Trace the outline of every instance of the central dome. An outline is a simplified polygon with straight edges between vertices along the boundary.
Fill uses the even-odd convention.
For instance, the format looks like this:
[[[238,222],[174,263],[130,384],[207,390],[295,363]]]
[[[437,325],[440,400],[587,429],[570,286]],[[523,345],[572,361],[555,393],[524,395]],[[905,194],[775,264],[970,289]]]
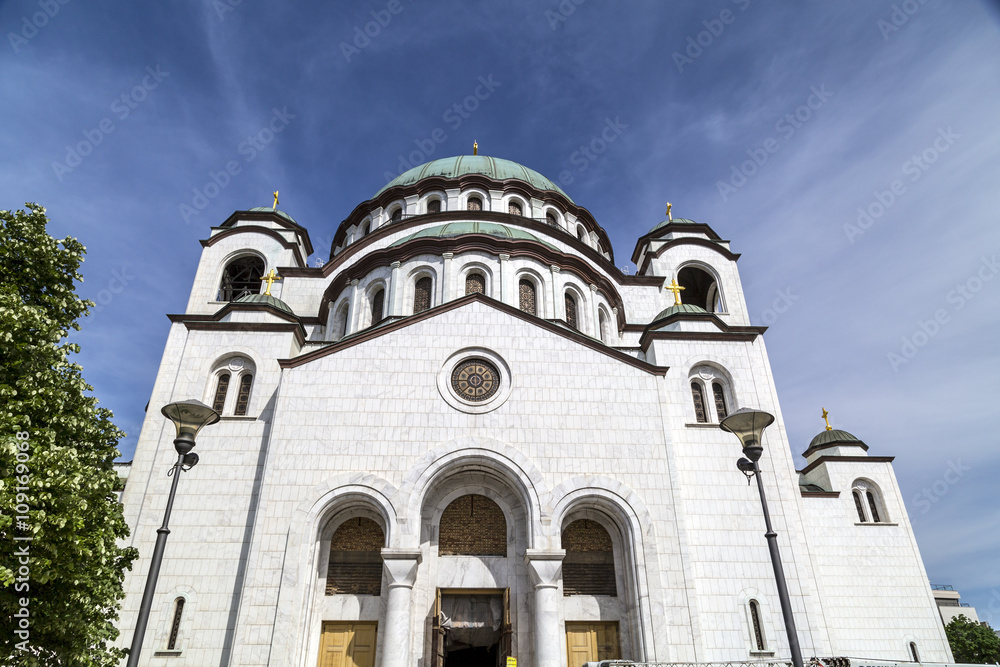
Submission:
[[[476,155],[463,155],[434,160],[405,171],[387,184],[376,193],[375,197],[391,187],[399,185],[410,185],[428,177],[437,176],[447,178],[455,178],[469,174],[481,174],[496,180],[516,179],[526,182],[540,190],[555,191],[572,201],[561,188],[549,179],[536,171],[512,161],[500,158]]]
[[[554,249],[558,250],[555,246],[540,239],[535,235],[523,230],[496,223],[472,221],[452,223],[426,228],[392,243],[390,247],[398,246],[415,239],[424,238],[443,238],[469,234],[483,234],[501,238],[525,240],[533,241]]]

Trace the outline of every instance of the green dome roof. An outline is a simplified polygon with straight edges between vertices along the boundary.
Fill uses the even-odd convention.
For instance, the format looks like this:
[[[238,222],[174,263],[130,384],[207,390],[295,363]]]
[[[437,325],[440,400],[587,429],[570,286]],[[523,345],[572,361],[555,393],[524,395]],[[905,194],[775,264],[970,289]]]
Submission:
[[[249,211],[256,212],[268,212],[275,213],[293,223],[298,224],[290,215],[283,211],[274,209],[273,207],[256,207],[249,209]]]
[[[440,238],[456,236],[467,234],[485,234],[500,238],[518,239],[537,242],[553,249],[558,250],[555,246],[540,239],[532,233],[513,227],[497,223],[473,221],[465,221],[429,227],[394,242],[390,247],[394,247],[415,239],[424,238]]]
[[[698,306],[691,304],[682,304],[678,305],[674,305],[660,312],[657,316],[653,318],[654,322],[674,314],[681,313],[706,313],[706,310]]]
[[[375,196],[394,186],[401,185],[409,185],[426,178],[434,176],[453,178],[468,174],[481,174],[496,180],[515,179],[526,182],[538,189],[558,192],[572,201],[561,188],[549,179],[536,171],[509,160],[485,156],[473,156],[466,155],[437,159],[408,170],[398,176],[378,191]]]
[[[845,431],[836,429],[824,430],[813,438],[809,445],[810,450],[816,447],[829,444],[839,443],[864,445],[864,443],[853,435]]]
[[[294,315],[293,311],[286,303],[271,295],[257,294],[250,294],[238,298],[234,303],[244,303],[268,305],[292,315]]]
[[[650,233],[656,230],[669,224],[677,223],[682,224],[699,224],[694,221],[690,219],[682,218],[674,218],[671,220],[666,220],[662,221],[656,225],[652,229],[651,227]]]

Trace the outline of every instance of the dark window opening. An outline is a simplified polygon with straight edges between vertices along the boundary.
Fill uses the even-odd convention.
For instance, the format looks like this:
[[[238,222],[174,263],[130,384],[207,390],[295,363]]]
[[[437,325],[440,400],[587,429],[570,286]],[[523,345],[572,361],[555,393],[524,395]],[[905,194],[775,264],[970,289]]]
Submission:
[[[512,215],[523,216],[523,209],[520,203],[514,201],[510,201],[508,205],[508,213]]]
[[[558,226],[556,215],[548,211],[546,214],[546,221],[548,225],[554,226]]]
[[[399,222],[402,218],[402,208],[396,208],[391,214],[390,218],[390,222]]]
[[[441,208],[441,201],[438,199],[434,199],[427,202],[427,213],[436,213],[440,212]]]
[[[689,266],[681,269],[678,273],[677,282],[685,289],[680,293],[682,302],[700,307],[709,312],[716,312],[717,294],[718,290],[714,279],[709,273],[701,269]]]
[[[349,519],[339,526],[331,540],[330,556],[325,591],[326,595],[342,594],[379,596],[381,588],[383,563],[380,551],[384,545],[384,531],[378,523],[365,517],[359,517],[355,519]]]
[[[229,373],[223,373],[218,378],[216,390],[213,402],[213,410],[221,414],[223,411],[225,404],[225,399],[227,394],[231,376]]]
[[[565,295],[565,320],[568,326],[574,329],[578,330],[577,305],[576,300],[572,295],[567,292]]]
[[[866,494],[870,509],[873,522],[878,523],[880,522],[880,518],[875,498],[872,492],[868,491]]]
[[[467,275],[465,283],[465,294],[467,295],[475,293],[484,294],[486,285],[484,275],[477,273],[471,273]]]
[[[707,412],[701,385],[697,382],[692,382],[691,388],[697,423],[707,423]]]
[[[919,656],[915,642],[910,642],[909,645],[910,651],[914,662],[920,662]]]
[[[483,202],[481,198],[477,196],[473,196],[468,198],[467,203],[467,210],[472,211],[479,211],[483,209]]]
[[[229,263],[224,270],[221,284],[217,300],[229,302],[234,301],[243,296],[253,294],[259,294],[262,282],[262,277],[264,273],[264,260],[254,256],[244,256],[236,259]]]
[[[414,314],[428,310],[431,306],[431,301],[432,279],[429,277],[422,277],[416,281],[415,285],[414,302]]]
[[[185,598],[176,598],[174,614],[167,646],[167,650],[176,650],[179,631],[185,603]]]
[[[613,546],[610,536],[602,525],[592,520],[582,519],[570,523],[563,532],[561,538],[561,547],[567,551],[563,563],[563,582],[564,596],[583,595],[600,596],[617,596]]]
[[[536,315],[536,292],[534,284],[529,279],[521,279],[519,282],[519,307],[521,311],[528,313],[532,315]]]
[[[852,493],[855,503],[857,512],[859,517],[859,521],[863,523],[867,521],[864,510],[860,492],[856,490]]]
[[[240,379],[237,401],[234,414],[238,416],[245,416],[247,413],[253,378],[252,373],[244,373]]]
[[[372,298],[371,315],[372,313],[372,324],[376,324],[383,320],[384,314],[384,301],[385,293],[384,289],[379,289]]]
[[[764,641],[761,623],[759,603],[755,600],[750,600],[749,604],[753,629],[754,638],[754,643],[757,651],[761,651],[765,650],[765,646]]]
[[[714,400],[718,419],[721,422],[728,414],[727,408],[725,400],[723,386],[717,382],[712,384]]]

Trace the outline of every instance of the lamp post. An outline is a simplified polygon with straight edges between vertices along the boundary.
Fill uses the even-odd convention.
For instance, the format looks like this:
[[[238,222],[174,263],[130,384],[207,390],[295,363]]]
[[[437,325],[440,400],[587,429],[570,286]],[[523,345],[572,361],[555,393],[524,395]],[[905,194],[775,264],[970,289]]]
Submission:
[[[781,609],[794,667],[803,667],[803,663],[786,583],[777,543],[777,536],[772,527],[758,463],[763,451],[762,440],[763,430],[774,421],[774,417],[766,412],[743,408],[720,421],[720,428],[734,434],[741,442],[745,458],[738,459],[737,468],[748,477],[756,477],[766,528],[765,536],[767,541],[776,582]]]
[[[198,463],[199,456],[191,450],[195,447],[195,437],[204,426],[218,422],[221,416],[213,409],[197,400],[187,400],[166,405],[161,409],[162,414],[171,420],[176,428],[176,436],[173,443],[178,455],[177,461],[168,474],[173,477],[162,524],[157,531],[157,536],[126,667],[137,667],[151,608],[160,567],[169,533],[168,524],[181,471],[188,470]]]

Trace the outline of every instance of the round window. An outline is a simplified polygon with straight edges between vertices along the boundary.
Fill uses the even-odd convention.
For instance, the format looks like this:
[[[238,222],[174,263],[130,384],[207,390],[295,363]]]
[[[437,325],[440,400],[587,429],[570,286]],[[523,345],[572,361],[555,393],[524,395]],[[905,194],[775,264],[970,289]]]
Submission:
[[[470,402],[480,402],[488,400],[496,394],[500,387],[501,381],[500,372],[494,364],[483,359],[475,358],[459,362],[452,371],[451,382],[452,387],[458,396]]]

